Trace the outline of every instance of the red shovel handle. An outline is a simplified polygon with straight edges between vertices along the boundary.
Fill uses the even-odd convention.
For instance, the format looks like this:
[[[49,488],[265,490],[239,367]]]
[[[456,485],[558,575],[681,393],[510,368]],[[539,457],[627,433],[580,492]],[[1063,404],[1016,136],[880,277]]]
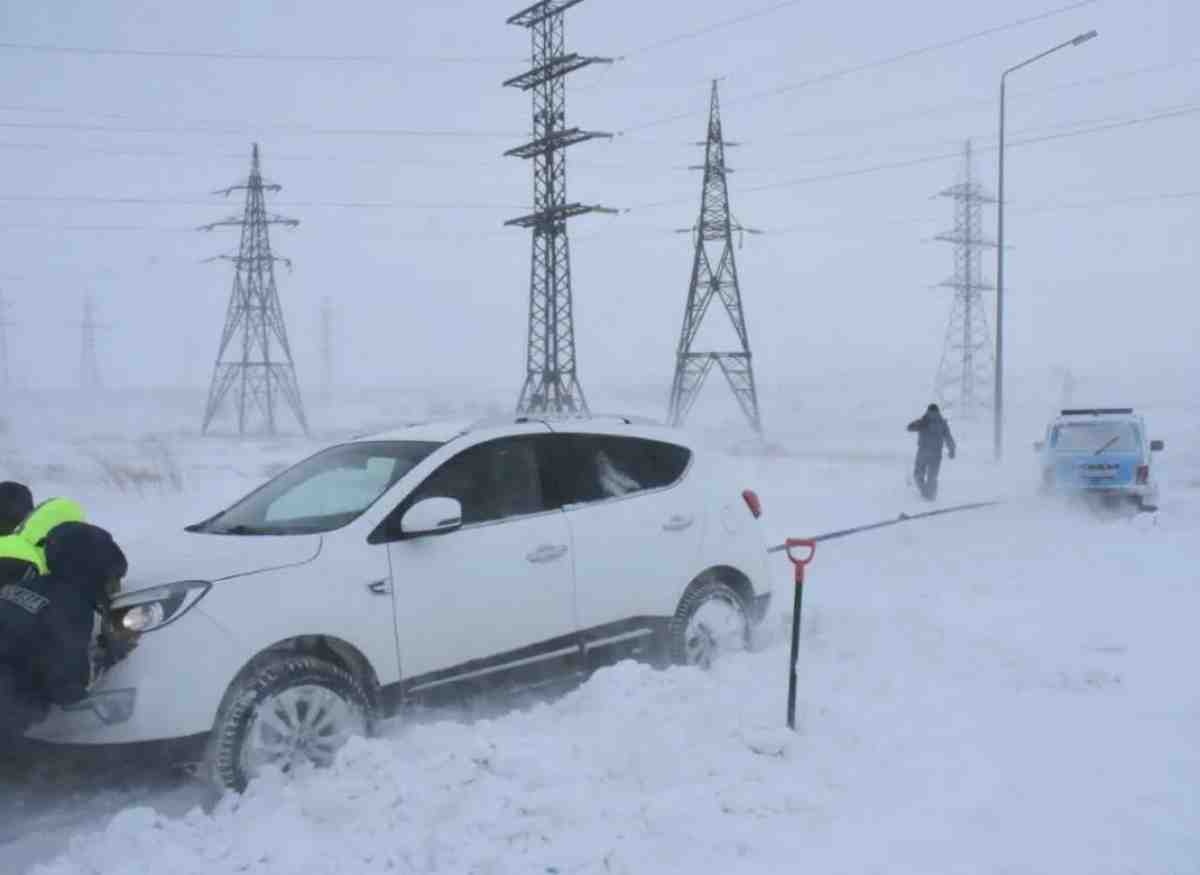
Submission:
[[[816,541],[809,539],[788,538],[785,543],[788,558],[797,568],[799,574],[804,567],[811,562],[814,557],[816,548]]]

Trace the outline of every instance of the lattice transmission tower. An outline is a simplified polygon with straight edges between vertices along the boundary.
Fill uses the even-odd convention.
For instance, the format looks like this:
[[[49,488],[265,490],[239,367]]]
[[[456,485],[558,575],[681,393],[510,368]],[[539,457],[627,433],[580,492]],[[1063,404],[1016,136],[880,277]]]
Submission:
[[[954,292],[942,356],[936,380],[935,395],[941,404],[961,419],[972,420],[992,409],[994,364],[991,336],[982,294],[996,288],[983,277],[983,252],[996,246],[995,242],[985,237],[982,230],[982,207],[996,202],[975,179],[971,140],[965,142],[961,182],[938,194],[955,201],[955,223],[952,231],[939,235],[934,239],[954,244],[954,276],[938,285]]]
[[[97,350],[97,327],[94,298],[90,294],[84,296],[81,324],[81,338],[79,371],[80,387],[85,391],[96,391],[102,387]]]
[[[677,351],[675,372],[669,402],[668,420],[674,425],[682,425],[715,364],[721,369],[736,399],[755,433],[762,433],[762,422],[753,370],[751,353],[737,271],[733,241],[733,233],[759,233],[734,221],[730,213],[727,177],[731,170],[725,163],[725,148],[737,144],[724,141],[719,105],[718,82],[713,80],[706,142],[696,144],[705,146],[705,164],[692,169],[703,169],[702,197],[698,224],[687,232],[695,235],[695,251],[686,307]],[[720,349],[704,349],[698,335],[714,297],[719,299],[733,329],[733,342]]]
[[[206,433],[228,400],[233,404],[239,435],[245,435],[258,420],[267,434],[276,435],[278,428],[277,408],[282,400],[304,432],[309,432],[275,279],[275,261],[290,262],[272,254],[268,232],[269,225],[298,226],[297,220],[266,213],[265,193],[281,191],[281,185],[264,183],[261,173],[258,144],[254,144],[248,181],[217,192],[226,196],[242,190],[246,193],[243,215],[201,226],[205,230],[232,226],[240,229],[240,246],[237,254],[216,257],[234,263],[233,284],[201,430]]]
[[[565,76],[594,63],[612,63],[610,59],[565,52],[564,12],[582,0],[543,0],[507,18],[507,23],[527,28],[532,36],[531,69],[502,83],[532,93],[532,141],[508,151],[504,154],[533,161],[533,212],[504,224],[532,230],[532,254],[525,379],[518,402],[518,412],[587,415],[588,407],[578,375],[575,342],[567,219],[590,212],[611,210],[566,200],[566,149],[572,145],[611,134],[565,127]]]

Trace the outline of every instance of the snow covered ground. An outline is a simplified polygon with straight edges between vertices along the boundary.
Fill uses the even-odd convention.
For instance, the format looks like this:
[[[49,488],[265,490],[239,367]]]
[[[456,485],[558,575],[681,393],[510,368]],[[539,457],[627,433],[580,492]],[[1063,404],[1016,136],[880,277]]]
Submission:
[[[1200,872],[1200,689],[1191,678],[1200,643],[1192,628],[1200,611],[1200,411],[1165,404],[1145,412],[1169,448],[1160,461],[1168,483],[1160,514],[1135,519],[1100,517],[1032,499],[1029,446],[1047,412],[1040,406],[1014,412],[1020,442],[1001,471],[990,464],[986,431],[960,427],[961,458],[944,466],[943,504],[1000,496],[1011,500],[1004,507],[900,526],[821,546],[806,586],[800,677],[799,732],[784,730],[790,569],[780,562],[776,600],[763,649],[735,657],[711,672],[618,664],[557,697],[502,696],[390,722],[381,738],[353,742],[332,770],[258,782],[206,812],[196,787],[139,762],[97,755],[0,762],[0,870],[51,875],[446,872],[455,873],[1078,872]],[[772,537],[813,534],[918,509],[903,481],[912,447],[899,427],[916,413],[897,406],[768,413],[777,454],[734,458],[764,498]],[[303,440],[258,443],[247,449],[187,436],[185,425],[163,437],[180,479],[116,488],[95,458],[153,458],[137,428],[118,422],[107,445],[99,434],[53,444],[25,442],[21,459],[42,495],[60,486],[86,498],[96,520],[123,533],[200,516],[307,450]]]

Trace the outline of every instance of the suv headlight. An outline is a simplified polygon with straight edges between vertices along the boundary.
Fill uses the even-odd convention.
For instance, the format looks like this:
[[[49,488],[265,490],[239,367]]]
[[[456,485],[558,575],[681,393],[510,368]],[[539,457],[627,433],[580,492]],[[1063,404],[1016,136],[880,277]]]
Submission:
[[[140,634],[159,629],[178,619],[199,601],[211,589],[212,583],[205,581],[181,581],[118,596],[112,607],[113,622],[126,631]]]

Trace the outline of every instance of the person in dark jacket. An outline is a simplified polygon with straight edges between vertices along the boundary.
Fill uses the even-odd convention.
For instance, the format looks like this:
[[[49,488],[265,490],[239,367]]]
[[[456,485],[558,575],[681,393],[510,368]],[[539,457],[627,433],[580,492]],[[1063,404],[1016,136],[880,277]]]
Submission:
[[[936,500],[938,489],[938,478],[944,449],[948,449],[950,460],[956,457],[956,445],[947,422],[942,416],[937,404],[930,404],[922,417],[908,424],[907,430],[918,434],[918,446],[914,470],[914,480],[924,499],[931,501]]]
[[[58,525],[45,540],[45,552],[49,573],[0,587],[0,734],[20,734],[45,717],[51,705],[69,705],[84,699],[93,675],[92,642],[96,614],[106,619],[109,598],[116,592],[128,567],[124,555],[107,531],[87,523],[69,522]]]
[[[77,502],[63,498],[51,498],[34,507],[28,490],[20,484],[12,484],[8,494],[11,501],[6,507],[4,487],[10,484],[0,484],[0,517],[8,510],[12,518],[22,515],[11,534],[0,534],[0,586],[19,582],[25,578],[47,573],[44,549],[45,540],[55,527],[65,522],[83,522],[84,518],[83,510]]]
[[[0,536],[11,535],[33,510],[34,506],[32,493],[26,485],[12,481],[0,482]]]

